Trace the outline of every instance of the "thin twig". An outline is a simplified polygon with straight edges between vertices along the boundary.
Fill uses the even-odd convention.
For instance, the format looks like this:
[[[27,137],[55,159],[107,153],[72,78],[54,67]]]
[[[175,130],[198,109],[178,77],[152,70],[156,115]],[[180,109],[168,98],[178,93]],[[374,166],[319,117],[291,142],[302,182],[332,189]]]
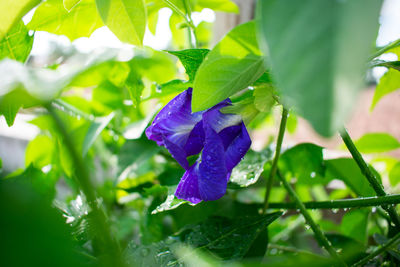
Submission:
[[[368,181],[378,196],[385,196],[387,195],[382,185],[371,170],[354,144],[346,129],[344,127],[340,134],[345,144],[361,171]],[[392,221],[396,226],[397,229],[400,230],[400,219],[395,209],[395,207],[390,205],[391,206],[382,206],[388,213]]]
[[[371,260],[377,256],[384,252],[388,249],[393,246],[399,241],[400,237],[400,232],[393,237],[385,244],[381,246],[376,250],[367,256],[356,263],[352,265],[353,267],[358,266],[363,266],[369,262]]]
[[[305,205],[302,202],[294,190],[286,180],[280,173],[279,169],[277,169],[277,176],[294,202],[295,202],[298,208],[305,219],[307,224],[309,225],[314,233],[316,239],[320,245],[324,247],[333,258],[339,262],[342,266],[347,266],[345,262],[340,258],[335,249],[334,249],[329,241],[323,233],[319,227],[314,221],[306,209]]]
[[[343,209],[359,207],[367,207],[376,206],[391,205],[400,203],[400,194],[392,194],[394,195],[389,195],[378,197],[371,197],[359,198],[347,199],[324,201],[317,202],[313,201],[307,202],[303,202],[306,209]],[[269,203],[269,208],[282,209],[297,209],[297,205],[294,201],[289,203]]]
[[[263,214],[267,210],[269,198],[274,178],[275,177],[278,165],[283,139],[285,131],[288,114],[288,109],[287,109],[283,106],[282,105],[283,111],[282,109],[282,114],[279,131],[276,144],[275,155],[272,163],[271,168],[267,182],[266,189],[265,198],[264,196],[264,201]]]

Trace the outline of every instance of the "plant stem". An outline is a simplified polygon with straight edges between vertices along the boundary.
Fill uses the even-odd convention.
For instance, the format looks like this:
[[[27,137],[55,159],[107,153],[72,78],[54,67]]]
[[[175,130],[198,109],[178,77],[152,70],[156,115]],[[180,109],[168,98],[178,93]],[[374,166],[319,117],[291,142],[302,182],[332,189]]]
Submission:
[[[191,33],[193,32],[194,39],[195,43],[195,46],[193,47],[198,48],[199,46],[199,45],[196,32],[196,28],[192,19],[191,7],[190,6],[189,0],[183,0],[184,7],[188,18],[188,21],[190,21],[190,28],[188,32],[189,34],[189,41],[191,46],[193,46],[192,41],[192,37]]]
[[[385,196],[387,195],[382,185],[370,169],[360,153],[357,149],[347,131],[344,127],[340,134],[346,146],[363,174],[367,179],[370,184],[378,196]],[[400,230],[400,219],[395,209],[395,207],[391,206],[382,206],[388,213],[393,223],[395,224],[397,229]]]
[[[374,54],[370,57],[370,61],[371,60],[381,55],[391,49],[395,47],[400,46],[400,39],[394,41],[388,45],[385,46],[380,49]]]
[[[95,122],[97,121],[86,113],[82,111],[74,106],[60,99],[57,99],[52,102],[52,106],[63,111],[65,110],[90,122]],[[111,131],[120,136],[123,136],[123,133],[122,133],[118,130],[107,124],[105,128]]]
[[[75,170],[75,177],[82,191],[91,210],[89,214],[91,218],[89,222],[97,234],[96,238],[102,241],[102,246],[104,249],[100,258],[103,262],[104,266],[125,266],[118,242],[112,236],[110,227],[107,222],[107,217],[103,209],[99,205],[94,187],[91,182],[90,177],[82,158],[77,151],[69,134],[66,129],[64,124],[53,108],[51,104],[47,104],[46,108],[52,117],[58,130],[61,135],[74,164]]]
[[[378,197],[371,197],[359,198],[336,200],[324,201],[316,202],[312,201],[308,202],[303,202],[306,209],[339,209],[343,208],[344,209],[358,207],[365,207],[385,205],[389,205],[396,204],[400,203],[400,194],[392,194],[394,195],[389,195]],[[285,203],[272,203],[268,203],[270,208],[283,209],[297,209],[297,205],[295,202]]]
[[[367,256],[351,266],[363,266],[366,264],[371,260],[377,256],[384,252],[388,249],[394,245],[399,241],[400,237],[400,232],[393,237],[385,244],[381,246],[376,250]]]
[[[306,209],[305,205],[303,204],[298,196],[294,190],[286,180],[281,174],[277,168],[277,176],[294,202],[295,202],[298,208],[305,219],[307,224],[309,225],[314,233],[316,239],[320,245],[324,247],[333,258],[339,262],[344,266],[347,266],[345,262],[340,258],[335,249],[334,249],[329,241],[323,233],[319,227],[314,221]]]
[[[283,246],[275,244],[268,244],[268,249],[275,249],[288,252],[296,253],[300,254],[304,254],[312,256],[320,256],[315,254],[314,254],[311,252],[304,250],[293,247]]]
[[[286,109],[283,105],[282,108],[282,115],[277,140],[274,158],[272,163],[271,168],[267,182],[266,189],[265,197],[264,198],[264,202],[263,212],[264,214],[268,207],[268,202],[273,183],[274,177],[275,177],[278,165],[283,139],[285,131],[288,114],[288,109]]]

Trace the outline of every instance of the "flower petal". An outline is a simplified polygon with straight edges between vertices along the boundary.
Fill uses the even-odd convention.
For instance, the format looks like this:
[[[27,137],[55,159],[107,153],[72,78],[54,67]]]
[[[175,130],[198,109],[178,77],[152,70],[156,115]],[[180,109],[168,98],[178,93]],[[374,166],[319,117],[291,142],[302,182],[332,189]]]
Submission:
[[[207,124],[207,120],[203,121],[205,136],[205,143],[201,159],[201,163],[199,164],[198,179],[199,192],[202,200],[207,201],[220,199],[225,194],[227,185],[227,178],[228,172],[225,165],[225,154],[223,142],[216,132]]]
[[[164,144],[164,140],[163,136],[173,143],[183,148],[189,137],[190,133],[195,126],[202,118],[202,112],[191,113],[191,105],[192,89],[189,88],[177,96],[166,105],[155,118],[150,127],[146,128],[146,136],[150,139],[156,141],[158,145],[163,146]]]
[[[186,200],[191,202],[195,204],[199,203],[202,200],[199,192],[198,177],[196,171],[197,169],[198,171],[198,164],[196,161],[196,164],[192,165],[184,174],[180,181],[176,190],[175,195],[177,198]]]
[[[232,142],[240,133],[242,128],[241,125],[235,125],[226,128],[219,132],[218,134],[222,140],[223,141],[225,150],[227,149]]]
[[[208,110],[202,115],[207,114],[208,122],[209,125],[218,133],[224,129],[231,126],[238,125],[241,123],[242,119],[240,115],[232,114],[225,114],[221,112],[220,113],[220,109],[226,106],[231,105],[231,103],[229,99],[227,99]],[[203,118],[204,120],[204,115]]]
[[[186,153],[183,148],[180,147],[174,143],[170,142],[164,135],[163,137],[163,141],[165,146],[168,150],[173,158],[185,169],[187,170],[189,167],[188,161],[187,161],[186,157],[187,157]]]
[[[226,166],[227,170],[230,171],[239,163],[246,153],[250,147],[251,145],[251,140],[248,133],[244,123],[242,121],[241,126],[241,130],[240,132],[228,147],[225,152]]]
[[[203,123],[204,122],[200,121],[195,126],[191,132],[186,143],[184,147],[187,156],[189,156],[194,155],[200,153],[203,148],[204,144],[204,136]]]

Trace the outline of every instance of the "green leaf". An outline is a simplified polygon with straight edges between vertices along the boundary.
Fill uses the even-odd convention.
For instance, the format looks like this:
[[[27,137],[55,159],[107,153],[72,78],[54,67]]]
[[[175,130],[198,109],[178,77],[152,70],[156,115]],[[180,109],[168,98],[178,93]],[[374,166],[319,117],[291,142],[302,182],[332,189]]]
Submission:
[[[400,61],[390,61],[374,60],[376,61],[372,61],[369,65],[372,69],[372,67],[377,67],[382,66],[387,68],[391,68],[400,71]]]
[[[235,13],[239,13],[239,9],[238,7],[233,1],[229,0],[197,0],[196,3],[196,12],[198,8],[199,9],[207,8],[211,9],[215,11],[226,12]]]
[[[197,72],[195,77],[192,104],[192,108],[193,112],[203,110],[213,106],[228,97],[252,84],[255,81],[265,72],[264,61],[260,51],[256,40],[255,23],[253,21],[238,26],[229,32],[207,55]]]
[[[256,152],[251,150],[247,152],[243,159],[232,171],[230,182],[235,184],[241,187],[246,187],[257,182],[261,174],[264,170],[265,163],[272,159],[273,154],[271,149],[267,148],[260,152]]]
[[[230,219],[223,217],[210,217],[205,221],[187,228],[180,236],[180,240],[175,237],[148,246],[132,247],[129,250],[128,258],[130,262],[137,266],[181,266],[183,259],[193,255],[193,250],[188,253],[176,253],[176,246],[180,243],[191,248],[195,251],[206,251],[216,255],[224,260],[233,260],[242,258],[247,252],[254,241],[263,229],[264,231],[267,226],[283,214],[280,212],[258,216],[238,217],[234,219]]]
[[[183,18],[174,12],[171,16],[169,20],[169,25],[171,32],[172,36],[172,40],[173,46],[177,49],[183,49],[189,47],[189,42],[188,38],[187,29],[185,28],[180,28],[180,24],[181,25],[186,22]]]
[[[97,9],[105,25],[117,36],[120,41],[139,46],[142,46],[142,44],[146,27],[146,12],[144,0],[96,0]]]
[[[33,140],[29,142],[25,152],[25,162],[26,166],[32,165],[38,168],[42,168],[47,165],[51,164],[53,162],[54,154],[55,143],[50,137],[43,135],[38,135]]]
[[[203,61],[206,56],[209,52],[209,50],[207,49],[185,49],[187,50],[175,51],[169,51],[167,52],[179,58],[183,65],[189,78],[189,81],[194,81],[195,75],[200,65]]]
[[[67,11],[71,11],[72,8],[78,4],[81,0],[63,0],[63,3],[64,7]]]
[[[0,3],[0,15],[1,19],[0,26],[0,39],[2,39],[20,19],[34,7],[40,3],[40,0],[17,0],[19,1],[11,0],[2,0]]]
[[[366,243],[367,239],[367,228],[369,213],[370,213],[368,209],[353,209],[345,214],[342,219],[340,227],[341,233],[354,239],[364,244]]]
[[[390,170],[389,175],[389,179],[390,183],[393,187],[397,185],[400,181],[400,162],[399,162]]]
[[[83,142],[83,146],[82,151],[83,155],[86,155],[89,149],[100,134],[104,129],[110,122],[114,117],[114,113],[112,113],[106,117],[100,118],[96,118],[96,121],[92,122],[90,126]]]
[[[97,12],[94,0],[82,0],[74,6],[74,8],[69,11],[65,9],[62,0],[49,0],[42,3],[36,10],[31,21],[28,23],[27,27],[32,30],[41,31],[45,31],[60,35],[65,35],[72,41],[81,37],[88,37],[98,28],[104,26]]]
[[[386,133],[369,133],[364,135],[359,139],[355,142],[355,144],[358,150],[362,153],[378,153],[385,152],[400,148],[400,144],[398,140],[392,136]]]
[[[12,59],[22,62],[26,61],[29,55],[32,48],[33,42],[33,36],[29,35],[28,30],[22,20],[13,27],[10,30],[4,37],[4,38],[0,40],[0,60],[6,57]]]
[[[271,84],[261,84],[263,85],[255,86],[254,89],[254,94],[253,92],[254,100],[254,104],[257,109],[262,112],[269,112],[275,103],[274,95],[274,89]]]
[[[373,110],[374,108],[381,98],[390,93],[398,89],[400,89],[400,72],[396,70],[392,69],[389,69],[380,79],[378,84],[375,90],[375,92],[370,109]]]
[[[259,40],[263,51],[267,57],[284,102],[289,107],[294,107],[296,112],[310,122],[317,132],[325,136],[330,136],[342,127],[343,123],[355,101],[358,91],[363,88],[363,82],[366,69],[366,63],[372,50],[377,34],[379,25],[378,20],[382,1],[373,0],[331,1],[308,0],[302,1],[278,0],[260,1],[257,8],[259,27]]]
[[[297,184],[311,184],[320,183],[325,184],[329,182],[330,180],[324,178],[323,150],[323,148],[319,146],[309,143],[304,143],[295,146],[287,150],[282,154],[280,159],[283,170],[287,170],[291,172],[293,176],[297,178]]]
[[[341,180],[354,192],[359,196],[365,196],[363,197],[372,196],[376,196],[376,194],[372,187],[369,184],[365,176],[361,172],[356,162],[351,158],[336,158],[338,159],[325,160],[326,169],[327,173],[327,177],[331,179],[337,179]],[[375,175],[378,175],[376,171],[374,170]],[[379,175],[378,177],[379,181],[380,179]]]

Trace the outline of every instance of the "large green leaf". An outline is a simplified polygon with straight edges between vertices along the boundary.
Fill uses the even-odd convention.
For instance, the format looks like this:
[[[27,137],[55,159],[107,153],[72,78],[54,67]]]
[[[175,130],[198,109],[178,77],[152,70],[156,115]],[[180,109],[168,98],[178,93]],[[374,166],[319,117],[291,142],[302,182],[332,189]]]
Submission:
[[[257,181],[264,170],[264,166],[266,162],[272,159],[273,154],[271,149],[268,148],[260,152],[256,152],[251,150],[247,152],[243,159],[232,171],[230,182],[240,186],[241,187],[246,187],[257,182]]]
[[[121,41],[135,45],[141,46],[142,44],[146,26],[146,12],[144,0],[96,0],[97,9],[104,23]]]
[[[1,19],[0,26],[0,39],[2,39],[11,29],[24,15],[41,2],[41,0],[17,0],[19,1],[11,0],[2,0],[0,3],[0,15]]]
[[[280,159],[281,166],[282,170],[286,170],[290,172],[293,176],[297,178],[297,183],[302,184],[313,184],[318,183],[327,184],[330,180],[324,177],[323,151],[322,147],[309,143],[304,143],[295,146],[285,151],[282,155]]]
[[[13,59],[21,62],[25,62],[29,55],[32,48],[33,42],[33,35],[29,34],[27,29],[22,20],[9,30],[9,33],[5,34],[4,38],[0,40],[0,59],[7,58]]]
[[[32,30],[43,31],[66,36],[72,41],[81,37],[89,37],[95,30],[103,25],[100,17],[97,12],[94,0],[82,0],[78,3],[69,12],[65,9],[62,0],[49,0],[42,3],[36,10],[31,21],[28,23],[27,27]]]
[[[5,116],[9,126],[12,125],[16,114],[21,107],[26,108],[46,103],[56,98],[65,87],[70,84],[75,77],[85,71],[96,67],[103,62],[111,60],[115,55],[109,51],[99,53],[93,53],[90,55],[78,54],[72,63],[61,66],[56,70],[40,68],[34,68],[13,60],[7,59],[0,61],[0,73],[9,73],[0,80],[0,114]],[[76,61],[79,57],[79,66],[76,65]]]
[[[185,49],[187,50],[175,51],[167,51],[171,54],[174,55],[179,58],[185,68],[187,74],[189,78],[189,81],[193,81],[195,77],[195,75],[199,67],[210,50],[206,49]]]
[[[33,165],[34,167],[41,168],[52,163],[54,158],[54,152],[55,144],[53,140],[49,136],[43,135],[38,135],[33,140],[29,142],[25,152],[25,158],[26,166]]]
[[[358,150],[362,153],[376,153],[385,152],[400,148],[400,144],[398,140],[392,136],[386,133],[369,133],[364,135],[359,139],[355,142],[355,144]]]
[[[371,110],[374,108],[381,98],[390,93],[398,89],[400,89],[400,72],[394,69],[389,69],[380,79],[380,80],[375,90],[375,93],[372,102],[371,106]]]
[[[96,139],[113,118],[115,114],[113,113],[109,113],[111,114],[106,117],[100,118],[95,118],[97,119],[93,122],[92,122],[90,126],[83,142],[83,146],[82,150],[84,156],[85,155]]]
[[[294,107],[297,113],[307,119],[320,134],[327,136],[331,135],[340,128],[354,103],[357,93],[363,86],[363,78],[365,74],[366,64],[373,47],[377,35],[379,14],[382,1],[376,0],[330,1],[309,0],[301,1],[279,0],[260,1],[257,7],[259,27],[259,38],[260,44],[267,57],[279,89],[282,94],[283,102],[290,107]]]
[[[355,209],[348,212],[343,216],[342,221],[340,226],[342,234],[353,238],[359,241],[363,244],[365,244],[367,240],[367,228],[369,213],[370,213],[368,209]]]
[[[194,256],[192,251],[182,254],[176,252],[176,246],[180,243],[197,251],[202,249],[218,256],[224,260],[240,259],[247,253],[250,247],[262,230],[282,215],[281,211],[275,213],[250,217],[240,217],[232,219],[214,216],[201,223],[188,227],[178,238],[171,238],[148,246],[132,247],[128,250],[128,259],[133,262],[138,266],[181,266],[182,258]]]
[[[336,158],[338,159],[326,160],[325,159],[325,163],[327,170],[326,176],[330,179],[337,179],[341,180],[355,193],[360,196],[376,196],[375,192],[368,182],[365,176],[361,172],[356,162],[351,158]],[[374,170],[375,175],[377,175],[376,171]]]
[[[264,60],[258,47],[256,36],[255,24],[253,21],[237,26],[232,30],[209,52],[197,71],[194,82],[194,86],[192,104],[192,109],[194,112],[206,109],[213,106],[228,97],[252,84],[255,81],[265,72]]]
[[[64,6],[67,11],[72,11],[70,10],[82,0],[63,0],[63,4]]]

